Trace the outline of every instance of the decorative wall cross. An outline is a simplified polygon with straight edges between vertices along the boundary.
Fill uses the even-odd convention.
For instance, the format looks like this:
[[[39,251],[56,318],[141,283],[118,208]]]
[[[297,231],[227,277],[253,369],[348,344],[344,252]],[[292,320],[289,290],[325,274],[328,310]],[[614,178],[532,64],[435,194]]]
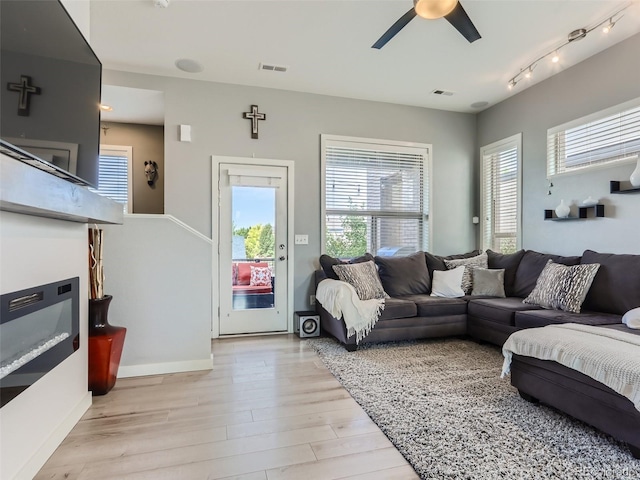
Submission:
[[[33,86],[31,83],[31,76],[21,75],[20,79],[20,83],[8,83],[7,86],[8,90],[18,92],[19,94],[18,111],[18,115],[23,116],[29,116],[30,99],[30,95],[33,94],[37,95],[41,94],[41,88]]]
[[[258,139],[258,120],[266,120],[266,114],[258,112],[258,105],[251,105],[251,112],[243,112],[243,118],[251,120],[251,139]]]

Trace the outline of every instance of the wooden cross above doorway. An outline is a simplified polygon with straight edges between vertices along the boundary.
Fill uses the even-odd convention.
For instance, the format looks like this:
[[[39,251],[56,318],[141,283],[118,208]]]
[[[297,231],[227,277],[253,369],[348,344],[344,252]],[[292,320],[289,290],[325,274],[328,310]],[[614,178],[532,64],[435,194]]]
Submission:
[[[266,114],[258,112],[258,105],[251,105],[251,112],[243,112],[243,118],[251,120],[251,139],[258,139],[258,120],[266,120]]]
[[[31,84],[31,77],[26,75],[20,75],[20,83],[8,83],[7,86],[8,90],[20,93],[19,94],[18,109],[18,115],[23,116],[29,116],[30,104],[30,94],[41,95],[41,88]]]

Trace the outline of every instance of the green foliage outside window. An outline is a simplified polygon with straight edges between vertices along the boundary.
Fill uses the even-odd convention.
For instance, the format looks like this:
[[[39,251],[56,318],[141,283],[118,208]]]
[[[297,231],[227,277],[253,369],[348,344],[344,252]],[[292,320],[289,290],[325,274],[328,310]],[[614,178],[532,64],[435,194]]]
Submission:
[[[340,217],[341,224],[343,232],[340,234],[328,233],[326,240],[326,253],[331,256],[339,258],[352,258],[363,255],[367,250],[367,224],[364,216],[349,215]]]
[[[233,227],[233,235],[241,236],[245,238],[245,247],[247,259],[266,258],[273,258],[275,253],[275,235],[271,224],[262,225],[261,223],[250,227]]]

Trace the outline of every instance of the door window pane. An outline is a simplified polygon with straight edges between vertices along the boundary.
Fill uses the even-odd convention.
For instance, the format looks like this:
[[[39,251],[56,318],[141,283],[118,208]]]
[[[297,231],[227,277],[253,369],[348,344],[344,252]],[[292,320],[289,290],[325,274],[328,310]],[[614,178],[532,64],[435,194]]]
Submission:
[[[273,308],[275,280],[274,267],[275,253],[275,189],[271,188],[240,186],[232,186],[232,248],[232,304],[234,310],[262,308]]]

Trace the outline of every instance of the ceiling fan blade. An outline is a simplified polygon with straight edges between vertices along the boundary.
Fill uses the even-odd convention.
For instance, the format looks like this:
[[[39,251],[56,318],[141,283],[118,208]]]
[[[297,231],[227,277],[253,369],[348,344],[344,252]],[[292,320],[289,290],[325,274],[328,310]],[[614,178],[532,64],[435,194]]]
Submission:
[[[413,7],[406,13],[389,28],[374,44],[372,48],[380,49],[388,42],[408,24],[416,15],[415,9]]]
[[[471,43],[481,38],[481,36],[462,6],[460,2],[458,2],[455,8],[447,15],[444,18],[466,38]]]

